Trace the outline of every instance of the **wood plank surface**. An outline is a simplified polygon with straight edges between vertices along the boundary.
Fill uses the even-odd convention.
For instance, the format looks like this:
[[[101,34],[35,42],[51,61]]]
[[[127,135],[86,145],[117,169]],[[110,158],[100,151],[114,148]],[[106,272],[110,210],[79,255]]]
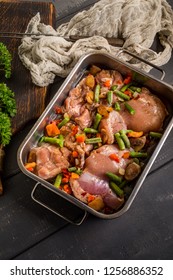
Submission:
[[[13,134],[18,131],[32,119],[38,118],[45,108],[45,104],[48,93],[48,88],[44,87],[45,88],[37,87],[32,83],[29,71],[24,67],[20,60],[18,56],[18,47],[21,43],[21,39],[11,38],[4,38],[0,37],[0,41],[4,43],[12,54],[12,77],[8,80],[3,79],[5,83],[15,92],[15,96],[17,105],[17,115],[13,118],[12,123]],[[0,4],[0,17],[1,19],[0,32],[25,32],[25,31],[30,19],[38,12],[40,12],[41,20],[43,23],[48,24],[55,26],[55,9],[52,3],[47,2],[15,1],[2,1]]]

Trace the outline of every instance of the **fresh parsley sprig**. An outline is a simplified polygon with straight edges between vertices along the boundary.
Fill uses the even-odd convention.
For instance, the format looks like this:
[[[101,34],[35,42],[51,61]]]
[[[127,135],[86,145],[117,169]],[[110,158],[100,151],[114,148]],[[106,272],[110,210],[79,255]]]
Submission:
[[[10,143],[12,135],[11,122],[11,118],[15,116],[16,112],[16,102],[14,97],[14,93],[4,82],[0,83],[0,175],[1,175],[3,167],[3,160],[5,155],[4,148],[4,147]],[[11,65],[12,57],[10,53],[4,44],[0,42],[0,71],[4,74],[7,79],[11,77]],[[3,191],[2,181],[0,176],[0,195],[2,195]]]
[[[0,146],[1,148],[5,146],[10,142],[12,134],[11,129],[11,118],[15,116],[16,112],[16,103],[14,95],[14,92],[3,82],[1,83],[0,84]],[[0,42],[0,70],[4,70],[6,78],[10,78],[11,74],[11,65],[12,57],[10,53],[4,44]]]
[[[12,57],[6,46],[2,43],[0,41],[0,70],[5,71],[5,76],[6,78],[10,78],[11,74],[11,65]]]

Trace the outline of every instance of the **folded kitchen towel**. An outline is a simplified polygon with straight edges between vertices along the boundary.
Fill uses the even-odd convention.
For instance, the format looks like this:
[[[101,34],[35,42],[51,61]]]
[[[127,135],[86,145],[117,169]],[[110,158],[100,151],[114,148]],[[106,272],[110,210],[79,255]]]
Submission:
[[[84,54],[92,52],[105,52],[124,60],[130,62],[144,70],[148,71],[152,68],[141,62],[135,60],[126,54],[120,53],[120,48],[111,46],[105,38],[108,37],[123,38],[124,42],[123,47],[158,66],[164,65],[170,59],[173,46],[173,12],[170,6],[166,0],[100,0],[89,9],[78,13],[68,22],[59,26],[56,30],[50,26],[40,22],[40,13],[36,14],[29,22],[26,32],[33,33],[39,33],[40,37],[32,36],[24,36],[18,50],[19,57],[23,63],[30,71],[33,83],[39,86],[46,86],[52,83],[56,76],[66,77],[74,66],[80,57]],[[163,50],[158,53],[151,49],[153,43],[157,33]],[[82,39],[72,42],[63,38],[68,38],[72,35],[85,36],[89,36],[89,38]],[[53,36],[44,36],[44,34],[48,34]]]

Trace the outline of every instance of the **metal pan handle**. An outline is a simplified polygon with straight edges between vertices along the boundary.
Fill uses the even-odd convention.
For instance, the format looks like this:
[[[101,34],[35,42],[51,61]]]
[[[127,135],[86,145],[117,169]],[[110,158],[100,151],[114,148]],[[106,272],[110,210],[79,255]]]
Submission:
[[[160,79],[161,80],[163,80],[165,76],[165,71],[158,66],[142,58],[137,55],[136,55],[125,49],[121,49],[119,53],[120,54],[124,52],[141,61],[147,64],[156,69],[162,73],[162,75]]]
[[[60,217],[66,220],[66,221],[75,225],[79,225],[83,222],[87,215],[87,211],[83,210],[71,202],[65,199],[59,195],[54,191],[48,188],[42,184],[41,183],[37,183],[34,187],[31,193],[31,198],[36,202],[45,208],[49,210]]]

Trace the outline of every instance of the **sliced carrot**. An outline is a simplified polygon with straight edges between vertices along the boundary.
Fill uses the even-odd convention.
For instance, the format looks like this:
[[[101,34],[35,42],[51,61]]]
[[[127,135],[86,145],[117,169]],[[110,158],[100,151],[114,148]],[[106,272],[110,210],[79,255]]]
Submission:
[[[61,133],[60,132],[60,131],[55,122],[53,122],[47,125],[46,126],[45,128],[46,130],[47,135],[53,137]]]
[[[87,199],[88,200],[88,204],[89,203],[95,199],[95,196],[93,195],[89,195]]]
[[[127,78],[125,78],[123,82],[124,82],[125,85],[130,83],[132,79],[131,76],[127,76]]]
[[[71,178],[74,179],[78,179],[80,177],[77,173],[71,172]]]
[[[35,167],[36,167],[36,162],[29,162],[31,163],[27,163],[26,162],[25,167],[28,171],[33,172]]]
[[[30,167],[29,167],[25,169],[29,170],[27,171],[33,172],[34,170],[34,168]]]
[[[143,131],[138,132],[134,131],[130,131],[132,132],[128,132],[127,136],[129,137],[138,138],[142,136],[143,135]]]
[[[55,109],[54,109],[56,114],[61,114],[62,112],[62,108],[58,106],[56,106]]]
[[[66,193],[71,194],[72,194],[72,191],[71,187],[67,184],[66,183],[63,187],[63,189]]]
[[[76,125],[72,127],[72,136],[75,136],[77,134],[78,130],[78,126]]]
[[[116,84],[122,85],[120,84],[123,84],[122,80],[118,80],[117,79]]]
[[[76,139],[77,143],[81,143],[85,142],[85,135],[83,134],[78,134],[77,136],[76,134]]]
[[[104,88],[105,87],[108,87],[108,89],[111,85],[111,81],[113,80],[109,79],[107,80],[103,83]]]
[[[131,97],[132,99],[132,95],[133,96],[131,91],[127,89],[124,93],[125,94]]]
[[[63,177],[62,179],[62,183],[68,183],[69,182],[69,178],[67,177]]]
[[[120,160],[117,154],[110,154],[109,157],[110,159],[115,161],[119,163]]]
[[[78,156],[78,152],[74,150],[72,153],[73,158],[77,158]]]
[[[130,152],[125,152],[122,157],[125,159],[129,158],[130,156]]]

